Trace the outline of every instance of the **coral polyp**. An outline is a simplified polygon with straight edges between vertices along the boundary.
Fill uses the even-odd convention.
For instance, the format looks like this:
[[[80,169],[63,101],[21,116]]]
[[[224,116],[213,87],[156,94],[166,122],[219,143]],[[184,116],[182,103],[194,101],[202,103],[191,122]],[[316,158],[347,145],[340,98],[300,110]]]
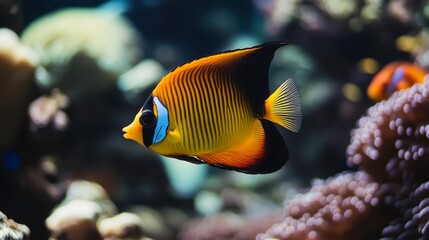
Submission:
[[[375,105],[367,110],[367,115],[358,120],[357,128],[352,131],[352,135],[351,142],[347,149],[347,162],[349,166],[356,166],[368,172],[375,179],[381,182],[408,182],[429,180],[425,170],[429,162],[429,81],[426,80],[423,84],[417,84],[405,91],[396,92],[390,98]]]

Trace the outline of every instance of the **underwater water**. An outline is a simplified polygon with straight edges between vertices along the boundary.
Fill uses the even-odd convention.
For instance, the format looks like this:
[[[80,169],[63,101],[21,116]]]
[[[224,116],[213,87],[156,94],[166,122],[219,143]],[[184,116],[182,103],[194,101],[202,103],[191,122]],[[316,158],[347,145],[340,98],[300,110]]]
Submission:
[[[428,1],[388,0],[384,1],[316,0],[235,0],[184,1],[162,0],[92,0],[60,1],[0,0],[0,239],[294,239],[429,239],[429,167],[429,82],[424,80],[429,69]],[[274,41],[291,43],[276,50],[269,70],[269,87],[273,93],[287,79],[292,78],[300,94],[302,125],[297,133],[275,126],[290,151],[287,162],[280,170],[267,174],[249,174],[166,157],[123,137],[122,129],[130,123],[163,77],[181,65],[217,53],[251,47]],[[249,85],[245,90],[257,94],[263,90]],[[216,114],[208,110],[204,114]]]

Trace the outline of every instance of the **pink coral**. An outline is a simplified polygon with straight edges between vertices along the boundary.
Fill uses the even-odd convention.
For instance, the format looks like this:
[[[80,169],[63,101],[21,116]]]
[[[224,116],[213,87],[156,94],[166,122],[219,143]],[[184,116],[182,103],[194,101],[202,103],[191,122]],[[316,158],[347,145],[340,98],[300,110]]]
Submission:
[[[429,160],[429,81],[426,81],[422,84],[416,84],[411,88],[404,91],[397,92],[391,96],[388,100],[378,103],[367,110],[367,115],[359,119],[357,126],[352,132],[351,142],[347,149],[347,163],[351,166],[357,166],[369,173],[375,179],[380,182],[387,182],[391,181],[400,183],[429,180],[425,170]]]
[[[240,216],[233,214],[229,214],[225,213],[211,217],[199,219],[195,219],[186,224],[179,235],[179,239],[191,239],[200,240],[219,239],[217,240],[226,239],[233,239],[238,230],[243,227],[243,220]]]
[[[429,182],[425,182],[420,185],[416,189],[412,190],[410,194],[405,194],[411,190],[406,187],[403,189],[403,193],[398,196],[396,202],[396,207],[401,213],[399,217],[391,221],[389,225],[383,229],[383,237],[391,239],[425,239],[429,237]]]
[[[222,239],[232,239],[241,240],[254,239],[257,234],[268,228],[273,224],[281,220],[281,214],[277,211],[262,214],[257,217],[245,217],[231,213],[224,213],[202,218],[193,219],[184,226],[179,235],[179,239],[205,240]]]
[[[284,239],[365,239],[376,234],[381,224],[389,220],[386,214],[381,214],[385,207],[382,202],[383,191],[379,184],[372,182],[371,178],[363,172],[340,174],[326,180],[318,180],[313,182],[311,189],[307,192],[296,196],[286,203],[285,210],[285,218],[281,223],[275,224],[263,234],[258,234],[257,239],[265,239],[269,238]],[[365,224],[368,220],[376,224]],[[356,232],[356,228],[361,229]]]
[[[63,93],[58,89],[53,89],[51,95],[47,96],[47,95],[40,97],[31,103],[28,112],[30,117],[31,123],[31,129],[36,130],[40,128],[45,128],[51,123],[56,130],[63,130],[67,127],[68,123],[68,116],[63,110],[68,106],[69,102],[69,98]]]

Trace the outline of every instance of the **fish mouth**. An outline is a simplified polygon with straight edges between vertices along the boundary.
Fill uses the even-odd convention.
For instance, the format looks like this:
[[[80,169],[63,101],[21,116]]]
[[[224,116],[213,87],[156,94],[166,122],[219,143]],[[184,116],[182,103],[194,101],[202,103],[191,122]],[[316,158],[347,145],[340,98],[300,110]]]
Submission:
[[[124,134],[123,135],[124,138],[128,140],[132,140],[142,145],[143,145],[143,140],[141,128],[139,126],[132,123],[128,126],[123,128],[122,130]]]
[[[125,138],[126,139],[130,139],[129,133],[128,132],[129,126],[125,127],[122,129],[124,139]]]
[[[124,132],[123,137],[126,139],[133,140],[142,145],[143,145],[143,138],[142,134],[143,130],[140,124],[139,123],[139,118],[141,114],[139,114],[141,113],[137,114],[133,122],[127,126],[122,129],[123,134]]]

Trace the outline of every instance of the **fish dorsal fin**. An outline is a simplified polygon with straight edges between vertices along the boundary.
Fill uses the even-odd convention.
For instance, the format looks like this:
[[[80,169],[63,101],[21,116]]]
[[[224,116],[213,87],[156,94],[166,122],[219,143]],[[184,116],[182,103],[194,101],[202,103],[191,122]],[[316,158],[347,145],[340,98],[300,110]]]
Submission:
[[[229,74],[230,78],[222,78],[229,81],[232,80],[237,82],[238,86],[246,93],[254,104],[253,105],[262,108],[265,99],[270,95],[268,77],[269,68],[275,52],[278,48],[289,43],[279,41],[266,43],[254,47],[235,50],[220,53],[198,59],[183,65],[177,68],[172,72],[173,74],[192,69],[198,68],[202,71],[204,69],[218,73]]]
[[[227,68],[232,71],[239,84],[250,96],[251,101],[253,102],[253,106],[262,108],[264,102],[270,95],[268,74],[270,65],[276,50],[280,47],[287,44],[284,42],[271,42],[247,49],[248,52],[230,64]],[[240,51],[246,51],[245,49]]]
[[[257,108],[256,111],[260,113],[264,102],[270,94],[268,78],[269,68],[275,52],[280,47],[287,44],[284,42],[270,42],[252,48],[234,51],[229,54],[240,54],[240,57],[236,59],[231,59],[230,64],[226,67],[234,74],[234,78],[238,81],[239,86],[248,93],[253,106]],[[227,52],[225,56],[229,56]]]
[[[252,47],[227,51],[207,56],[194,60],[176,68],[173,72],[177,70],[184,70],[188,68],[199,67],[203,65],[216,65],[223,66],[231,64],[232,66],[251,64],[259,64],[258,68],[268,68],[270,64],[276,50],[282,46],[286,45],[289,43],[278,41],[276,42],[270,42],[259,45]],[[252,69],[248,68],[246,72],[256,72],[258,69]],[[266,73],[268,72],[262,71]]]
[[[247,137],[244,137],[242,141],[231,147],[219,152],[197,156],[198,158],[211,165],[222,168],[253,174],[271,173],[281,168],[286,162],[288,158],[288,150],[280,134],[271,122],[264,120],[257,120],[251,131]]]

